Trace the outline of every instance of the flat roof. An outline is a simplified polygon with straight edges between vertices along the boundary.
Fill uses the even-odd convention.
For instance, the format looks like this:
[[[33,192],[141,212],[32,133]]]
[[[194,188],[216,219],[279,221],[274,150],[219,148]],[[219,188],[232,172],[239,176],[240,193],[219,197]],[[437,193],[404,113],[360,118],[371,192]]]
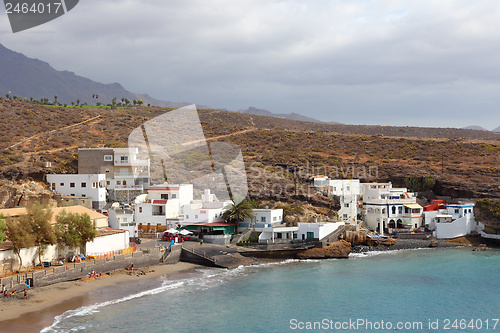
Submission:
[[[57,224],[56,216],[64,210],[69,213],[88,214],[91,220],[106,218],[108,217],[104,215],[80,205],[73,205],[75,206],[61,207],[50,207],[53,213],[52,218],[50,222],[52,224]],[[24,206],[20,208],[0,209],[0,214],[2,214],[6,217],[10,217],[23,215],[27,215],[27,210]]]

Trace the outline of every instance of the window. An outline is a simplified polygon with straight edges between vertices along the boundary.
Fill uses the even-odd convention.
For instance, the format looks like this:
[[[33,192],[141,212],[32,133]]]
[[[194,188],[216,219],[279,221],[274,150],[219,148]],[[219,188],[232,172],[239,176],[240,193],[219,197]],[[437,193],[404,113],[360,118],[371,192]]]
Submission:
[[[195,219],[198,219],[198,215],[195,215]]]
[[[86,194],[82,194],[81,197],[86,197]]]
[[[118,185],[121,185],[121,181],[116,181],[117,186]]]
[[[382,214],[386,214],[386,208],[383,208],[382,210]]]
[[[404,208],[400,206],[399,208],[398,206],[398,214],[402,214],[403,209]]]
[[[161,199],[164,200],[168,200],[168,194],[161,194]]]
[[[266,222],[266,217],[262,216],[261,218],[261,222]]]
[[[71,194],[69,195],[71,196],[75,196],[75,194],[73,193]]]
[[[277,217],[275,215],[273,218],[273,221],[277,221]]]
[[[405,207],[405,214],[411,213],[410,212],[410,211],[408,207]]]
[[[186,215],[186,219],[189,219],[189,215]]]
[[[127,181],[125,179],[123,182],[123,185],[126,185],[127,183]]]
[[[343,214],[343,218],[346,219],[348,218],[348,215],[347,214]]]
[[[395,215],[396,213],[396,206],[392,206],[392,214]]]
[[[106,181],[107,186],[111,185],[110,184],[110,181]]]
[[[277,237],[278,239],[282,239],[283,237],[282,238],[282,233],[277,233]]]
[[[112,161],[113,158],[112,155],[104,155],[104,161]]]
[[[75,183],[70,183],[70,187],[73,188],[75,187]]]
[[[105,173],[110,173],[110,169],[109,168],[105,168]]]
[[[126,156],[120,156],[120,159],[121,163],[126,163],[128,162],[128,158],[130,157]]]
[[[92,188],[97,188],[97,182],[93,181],[95,182],[92,182]]]
[[[139,213],[142,213],[142,207],[139,207]]]
[[[56,184],[54,183],[53,182],[51,186],[53,191],[56,189]]]
[[[85,188],[86,186],[86,182],[82,182],[81,185],[82,188]]]
[[[177,197],[177,195],[176,194],[172,194],[172,199],[178,198]]]
[[[309,239],[313,239],[314,237],[314,232],[307,232],[307,238]]]
[[[458,214],[459,213],[459,209],[455,209],[455,213]]]
[[[60,183],[60,186],[63,187],[64,185],[64,183]]]
[[[128,222],[127,218],[124,217],[123,220],[123,222]]]
[[[349,203],[346,203],[345,202],[344,207],[348,208],[349,207]]]

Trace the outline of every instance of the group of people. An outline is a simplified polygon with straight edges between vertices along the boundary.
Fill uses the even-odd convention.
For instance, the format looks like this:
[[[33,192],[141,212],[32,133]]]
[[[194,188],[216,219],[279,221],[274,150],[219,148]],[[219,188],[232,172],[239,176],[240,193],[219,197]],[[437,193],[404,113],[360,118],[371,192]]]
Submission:
[[[103,275],[102,274],[101,272],[97,273],[96,271],[93,270],[87,274],[91,277],[98,278],[99,278]]]
[[[5,289],[3,293],[3,297],[6,298],[18,298],[18,295],[16,290],[15,289],[10,292],[9,292]],[[23,291],[24,295],[24,297],[22,298],[26,299],[28,298],[27,291],[26,287]]]
[[[134,266],[133,263],[125,268],[127,269],[125,270],[132,271],[134,270]]]

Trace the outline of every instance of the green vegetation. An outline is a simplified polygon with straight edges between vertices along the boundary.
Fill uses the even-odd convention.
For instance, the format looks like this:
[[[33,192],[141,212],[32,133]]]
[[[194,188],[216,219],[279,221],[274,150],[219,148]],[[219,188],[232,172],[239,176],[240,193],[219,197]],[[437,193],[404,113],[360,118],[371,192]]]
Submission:
[[[58,243],[70,247],[82,247],[85,251],[85,244],[88,242],[93,240],[96,236],[96,230],[92,223],[88,214],[67,213],[64,209],[56,218],[57,222],[56,226],[55,226]]]
[[[492,200],[487,198],[485,199],[478,199],[475,205],[475,208],[478,209],[484,214],[488,217],[500,221],[500,200]]]
[[[404,179],[405,183],[405,186],[409,189],[416,192],[419,192],[424,191],[422,192],[428,191],[433,189],[436,183],[435,179],[429,176],[423,177],[419,177],[415,175],[413,175]]]
[[[27,219],[17,218],[8,218],[6,224],[6,235],[11,243],[13,252],[17,255],[19,259],[20,267],[22,267],[22,258],[19,252],[24,248],[28,248],[34,246],[34,236],[30,227],[29,221]]]
[[[6,226],[4,217],[1,213],[0,216],[0,246],[4,240],[5,240],[6,235],[5,232],[5,228]]]
[[[27,208],[27,214],[19,217],[20,220],[24,220],[29,226],[34,241],[34,245],[38,247],[38,254],[40,265],[41,263],[41,257],[48,245],[52,245],[56,243],[57,239],[53,228],[50,223],[53,214],[51,209],[47,205],[43,205],[38,202],[36,202]]]
[[[253,211],[253,206],[246,198],[237,204],[233,201],[231,207],[225,211],[222,215],[223,219],[227,222],[234,223],[238,223],[246,218],[254,218]]]

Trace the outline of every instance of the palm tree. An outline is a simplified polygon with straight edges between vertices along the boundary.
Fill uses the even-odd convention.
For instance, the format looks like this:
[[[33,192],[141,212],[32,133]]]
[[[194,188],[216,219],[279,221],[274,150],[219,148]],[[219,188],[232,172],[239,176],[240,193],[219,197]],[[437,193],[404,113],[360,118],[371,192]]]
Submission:
[[[55,95],[54,98],[55,104],[57,104],[58,95]]]
[[[76,101],[76,106],[78,106],[80,102],[80,101],[78,98]]]
[[[245,199],[236,204],[235,204],[234,200],[230,207],[222,214],[222,218],[227,222],[234,223],[238,223],[246,218],[252,218],[254,217],[252,204],[246,199]]]

